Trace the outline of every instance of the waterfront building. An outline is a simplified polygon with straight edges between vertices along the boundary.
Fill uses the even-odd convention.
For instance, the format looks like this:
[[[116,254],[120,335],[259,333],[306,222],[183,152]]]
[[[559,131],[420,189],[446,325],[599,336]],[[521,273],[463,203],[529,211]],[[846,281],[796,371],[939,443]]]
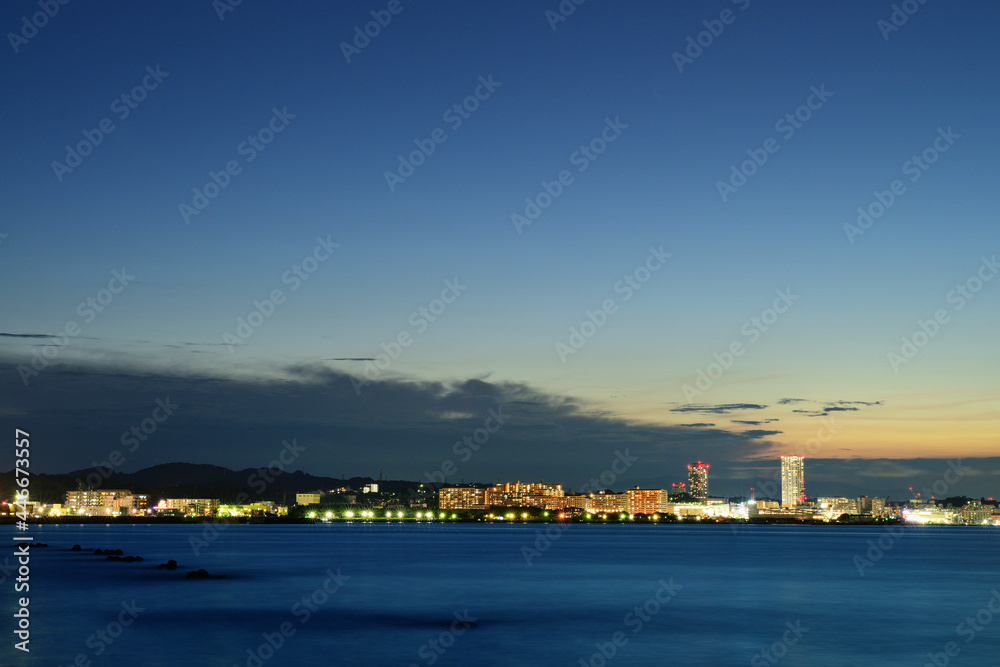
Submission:
[[[649,515],[661,513],[665,513],[669,502],[667,490],[661,489],[642,489],[636,487],[627,491],[626,492],[627,513],[632,514],[638,514]]]
[[[162,499],[153,509],[159,512],[175,512],[186,515],[207,516],[213,516],[218,512],[220,500],[213,499],[173,498],[175,499]]]
[[[708,473],[709,465],[698,461],[697,463],[688,465],[688,492],[692,497],[702,499],[707,498],[708,494]]]
[[[439,490],[439,508],[443,510],[482,510],[487,508],[487,489],[472,487],[444,487]]]
[[[781,501],[782,507],[794,508],[802,503],[805,499],[804,474],[804,458],[799,456],[781,456],[781,465],[782,497]]]
[[[603,491],[590,494],[591,506],[591,511],[595,513],[622,513],[628,511],[628,502],[627,495],[623,493],[610,493]]]
[[[87,516],[132,514],[146,509],[149,501],[145,495],[137,494],[125,489],[101,489],[99,490],[82,490],[66,492],[66,499],[65,508],[68,514]]]

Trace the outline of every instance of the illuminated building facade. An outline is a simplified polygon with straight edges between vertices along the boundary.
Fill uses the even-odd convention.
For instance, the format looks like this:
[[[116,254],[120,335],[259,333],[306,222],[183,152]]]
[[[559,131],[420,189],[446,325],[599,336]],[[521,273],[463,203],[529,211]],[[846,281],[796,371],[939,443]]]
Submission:
[[[823,511],[834,517],[844,514],[854,515],[858,514],[858,504],[857,500],[843,497],[823,497],[816,500],[817,507]]]
[[[781,456],[782,506],[794,508],[804,501],[805,497],[804,476],[804,458],[799,456]]]
[[[119,489],[102,489],[83,491],[67,491],[66,496],[65,510],[70,514],[84,516],[111,515],[127,514],[146,510],[149,501],[145,495],[133,494],[131,490]]]
[[[445,487],[440,489],[439,494],[439,507],[443,510],[479,510],[486,509],[486,501],[487,489],[483,488],[463,487]]]
[[[561,484],[546,483],[542,481],[535,483],[522,483],[518,481],[511,483],[501,483],[488,488],[486,495],[486,506],[532,506],[539,507],[544,505],[545,501],[538,498],[555,497],[562,498],[564,494]]]
[[[688,465],[688,492],[692,497],[702,499],[707,498],[708,494],[708,473],[709,465],[698,461],[697,463]]]
[[[321,501],[321,493],[296,493],[296,505],[308,505],[319,504]]]
[[[627,511],[630,514],[636,514],[651,515],[666,512],[668,505],[668,492],[663,489],[641,489],[637,487],[626,491]]]
[[[620,513],[628,511],[628,498],[626,493],[613,493],[599,492],[590,494],[591,504],[591,511],[598,513]]]
[[[174,498],[176,499],[164,499],[159,502],[154,509],[158,511],[175,511],[186,515],[207,516],[213,516],[218,512],[219,506],[219,499],[211,499]]]

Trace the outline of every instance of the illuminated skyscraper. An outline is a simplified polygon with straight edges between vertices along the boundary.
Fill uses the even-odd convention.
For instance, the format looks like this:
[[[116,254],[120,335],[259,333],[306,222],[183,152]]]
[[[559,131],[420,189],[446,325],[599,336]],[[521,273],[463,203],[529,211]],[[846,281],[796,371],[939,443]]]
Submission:
[[[692,497],[703,499],[708,497],[708,473],[709,465],[699,461],[695,464],[689,464],[688,491]]]
[[[782,503],[782,507],[796,507],[804,498],[804,458],[797,456],[781,456]]]

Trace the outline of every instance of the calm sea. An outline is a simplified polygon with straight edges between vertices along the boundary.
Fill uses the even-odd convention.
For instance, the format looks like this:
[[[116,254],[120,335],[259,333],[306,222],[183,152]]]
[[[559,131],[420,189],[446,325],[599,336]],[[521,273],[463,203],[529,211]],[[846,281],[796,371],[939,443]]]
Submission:
[[[1000,665],[1000,530],[979,528],[803,526],[471,525],[354,523],[303,525],[229,525],[195,554],[190,538],[203,539],[203,527],[174,525],[33,526],[30,534],[51,546],[33,551],[30,566],[31,653],[13,650],[14,575],[2,572],[2,664],[155,666],[398,665],[915,665]],[[116,548],[144,557],[144,562],[122,563],[68,550],[75,543],[94,548]],[[186,581],[184,573],[201,567],[225,579]],[[5,567],[12,565],[11,529],[3,530]],[[177,571],[157,570],[154,565],[172,558],[180,564]]]

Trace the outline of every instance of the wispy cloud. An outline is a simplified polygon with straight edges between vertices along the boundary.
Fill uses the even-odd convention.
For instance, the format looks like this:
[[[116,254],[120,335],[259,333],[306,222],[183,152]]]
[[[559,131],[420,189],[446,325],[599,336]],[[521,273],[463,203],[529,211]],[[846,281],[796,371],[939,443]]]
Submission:
[[[767,409],[766,405],[747,403],[736,403],[732,404],[718,404],[714,405],[708,404],[689,404],[676,408],[671,409],[672,412],[687,412],[711,414],[723,414],[747,410],[756,410]]]

